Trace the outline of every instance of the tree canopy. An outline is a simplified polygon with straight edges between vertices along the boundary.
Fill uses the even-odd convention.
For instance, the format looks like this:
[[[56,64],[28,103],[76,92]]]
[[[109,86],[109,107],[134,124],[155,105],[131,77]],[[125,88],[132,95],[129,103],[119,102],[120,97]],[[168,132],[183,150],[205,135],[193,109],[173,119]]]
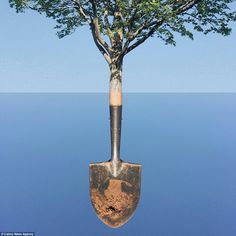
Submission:
[[[233,4],[236,0],[9,0],[10,6],[15,8],[17,12],[22,12],[27,9],[31,9],[56,20],[57,24],[56,27],[58,36],[61,38],[72,33],[80,26],[89,25],[95,42],[98,48],[109,64],[122,58],[128,53],[141,44],[150,37],[156,36],[161,39],[167,44],[171,44],[175,45],[175,32],[193,39],[193,31],[198,31],[207,34],[211,32],[220,34],[225,36],[229,35],[231,31],[230,22],[236,21],[236,13],[232,8]]]

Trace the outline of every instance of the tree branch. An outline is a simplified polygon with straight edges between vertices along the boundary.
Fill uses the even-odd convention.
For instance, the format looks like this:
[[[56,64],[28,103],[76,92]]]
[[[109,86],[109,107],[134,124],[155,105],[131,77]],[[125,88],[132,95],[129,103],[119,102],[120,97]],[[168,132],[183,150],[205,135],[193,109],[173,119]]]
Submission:
[[[129,44],[134,40],[135,40],[135,39],[138,35],[139,34],[145,29],[147,29],[156,24],[158,22],[156,21],[152,22],[153,18],[152,19],[150,24],[149,22],[151,21],[143,23],[135,32],[131,33],[129,32],[130,35],[129,36],[127,40],[124,45],[122,52],[122,53],[124,56],[127,52]]]
[[[110,9],[109,5],[109,1],[106,1],[105,5],[104,20],[105,24],[108,34],[109,39],[110,41],[111,47],[114,45],[113,34],[111,30],[111,26],[109,22],[108,15],[109,17],[109,7]]]
[[[86,21],[90,24],[91,22],[91,16],[92,18],[91,14],[88,14],[90,13],[85,10],[87,9],[84,9],[80,3],[80,1],[78,0],[72,0],[72,1],[76,6],[79,11]]]
[[[91,22],[90,25],[93,38],[95,43],[97,47],[104,57],[108,63],[109,64],[111,64],[111,59],[109,55],[104,48],[103,45],[101,45],[97,37],[96,33],[95,24],[94,26],[93,22]]]
[[[156,21],[151,23],[150,22],[150,26],[147,28],[151,27],[151,28],[148,33],[144,35],[141,39],[137,40],[135,43],[128,47],[124,53],[125,54],[129,53],[131,51],[147,40],[147,39],[153,35],[157,28],[161,26],[163,23],[163,21]],[[155,25],[152,28],[151,25]]]
[[[124,33],[124,25],[122,12],[117,2],[116,3],[114,11],[113,29],[116,31],[114,34],[116,45],[114,45],[116,49],[121,50],[122,50],[122,48],[124,36],[123,31]]]
[[[128,45],[125,45],[123,53],[124,53],[124,55],[128,53],[137,47],[144,42],[155,33],[155,31],[165,22],[164,18],[163,20],[159,21],[156,20],[147,25],[144,24],[136,31],[135,36],[136,37],[132,36],[132,40],[129,42],[127,42]],[[187,0],[189,1],[184,1],[183,5],[175,9],[173,9],[173,15],[179,15],[190,9],[195,5],[201,1],[202,0]],[[142,37],[133,44],[130,47],[129,44],[129,43],[135,39],[139,33],[141,33],[143,29],[147,29],[150,28],[150,30]]]
[[[91,24],[92,22],[93,26],[94,32],[96,37],[99,42],[99,43],[104,49],[107,53],[108,54],[112,53],[111,52],[111,48],[109,46],[102,37],[100,31],[100,29],[98,19],[97,13],[96,0],[90,0],[91,4],[92,4],[93,14],[94,15]]]

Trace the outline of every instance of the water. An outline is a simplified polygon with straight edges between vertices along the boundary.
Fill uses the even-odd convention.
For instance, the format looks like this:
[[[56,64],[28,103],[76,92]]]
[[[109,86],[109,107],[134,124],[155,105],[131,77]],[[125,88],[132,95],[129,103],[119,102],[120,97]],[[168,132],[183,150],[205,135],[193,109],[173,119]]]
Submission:
[[[236,112],[235,108],[236,94],[125,94],[124,98],[121,157],[127,161],[143,164],[141,200],[134,216],[126,225],[119,229],[111,229],[101,223],[95,214],[90,203],[88,165],[93,162],[109,160],[110,154],[108,98],[106,94],[0,94],[0,231],[33,231],[38,236],[66,236],[70,235],[87,236],[101,235],[106,236],[118,235],[141,236],[236,236],[236,230],[236,173],[235,169],[236,161]]]

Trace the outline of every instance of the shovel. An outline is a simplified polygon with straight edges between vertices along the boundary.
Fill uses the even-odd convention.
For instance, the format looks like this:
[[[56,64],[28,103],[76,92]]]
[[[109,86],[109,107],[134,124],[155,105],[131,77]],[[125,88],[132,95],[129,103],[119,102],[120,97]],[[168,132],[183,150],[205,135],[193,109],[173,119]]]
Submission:
[[[141,165],[124,162],[120,158],[120,144],[121,130],[122,108],[121,93],[113,92],[110,89],[110,119],[111,141],[111,160],[104,162],[90,164],[90,193],[91,201],[97,215],[101,221],[110,227],[115,228],[119,227],[126,223],[132,216],[137,206],[140,196],[141,172]]]

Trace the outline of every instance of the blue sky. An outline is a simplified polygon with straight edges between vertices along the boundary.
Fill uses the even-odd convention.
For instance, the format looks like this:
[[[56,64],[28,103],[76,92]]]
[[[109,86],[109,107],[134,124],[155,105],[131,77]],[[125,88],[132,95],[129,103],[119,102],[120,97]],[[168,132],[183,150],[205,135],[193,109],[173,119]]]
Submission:
[[[72,35],[59,40],[55,33],[53,21],[39,14],[29,11],[24,14],[17,14],[8,5],[8,1],[0,1],[0,25],[1,29],[0,48],[0,92],[108,92],[109,71],[107,64],[98,51],[93,42],[88,28],[82,28]],[[195,41],[184,38],[178,37],[176,47],[164,45],[159,39],[153,38],[135,50],[124,59],[124,75],[123,84],[124,92],[236,92],[236,62],[235,58],[236,46],[235,42],[236,36],[236,27],[234,23],[232,36],[226,38],[219,35],[203,36],[195,33]]]

